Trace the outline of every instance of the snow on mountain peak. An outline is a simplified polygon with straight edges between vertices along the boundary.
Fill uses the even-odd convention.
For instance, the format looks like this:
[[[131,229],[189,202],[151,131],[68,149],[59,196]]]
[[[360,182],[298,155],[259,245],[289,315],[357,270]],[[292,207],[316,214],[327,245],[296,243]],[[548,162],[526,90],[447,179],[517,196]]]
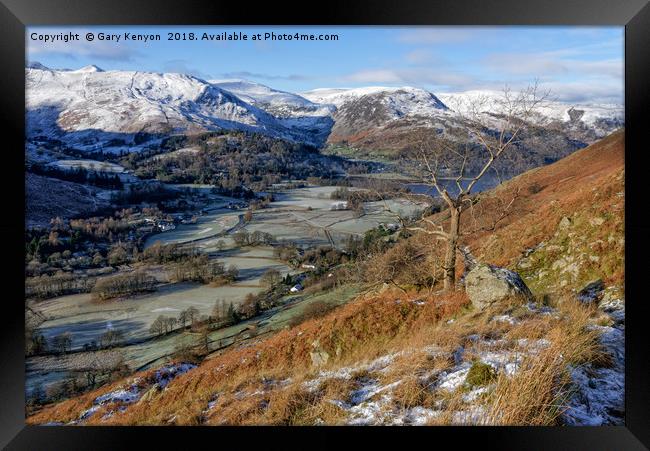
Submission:
[[[589,103],[574,103],[555,100],[551,98],[540,105],[540,114],[547,118],[564,122],[581,122],[592,128],[603,128],[602,122],[612,122],[602,130],[596,130],[603,136],[612,130],[616,124],[622,124],[624,120],[624,110],[622,105]],[[504,92],[495,90],[471,90],[462,92],[439,93],[438,97],[452,110],[457,109],[461,111],[474,101],[481,99],[486,99],[485,106],[493,112],[498,112],[499,104],[498,100],[502,98]]]
[[[104,72],[104,70],[95,65],[87,65],[73,72],[93,73],[98,72]]]
[[[252,81],[239,79],[226,79],[224,80],[210,80],[211,84],[232,93],[242,100],[263,110],[274,116],[283,123],[286,127],[294,129],[299,128],[318,130],[322,133],[328,132],[331,125],[330,117],[334,110],[334,106],[315,103],[297,94],[274,89]]]
[[[76,70],[52,70],[37,62],[27,64],[26,76],[28,133],[34,136],[48,136],[67,141],[78,148],[101,149],[109,142],[124,142],[121,149],[130,151],[135,148],[132,143],[134,134],[163,134],[228,129],[255,131],[286,139],[321,145],[332,135],[343,136],[356,136],[358,132],[379,129],[403,119],[410,123],[429,127],[450,120],[458,100],[467,101],[477,96],[493,97],[499,93],[488,91],[473,91],[435,95],[424,89],[408,86],[396,87],[374,86],[355,88],[321,88],[298,94],[278,90],[249,80],[229,79],[206,81],[187,74],[111,70],[107,72],[92,64]],[[542,114],[572,126],[590,126],[601,135],[623,124],[623,108],[619,105],[581,105],[551,101]]]
[[[34,61],[29,63],[26,65],[26,68],[30,69],[45,70],[50,70],[50,69],[39,62],[38,61]]]
[[[102,149],[110,142],[123,142],[121,150],[133,150],[133,139],[136,134],[143,133],[151,135],[229,129],[256,131],[277,137],[319,145],[326,138],[329,131],[325,122],[318,131],[288,124],[261,108],[248,103],[232,92],[192,76],[183,74],[124,71],[105,72],[95,66],[88,66],[74,71],[27,71],[26,84],[28,133],[34,136],[48,136],[68,142],[76,147],[91,150]],[[282,95],[300,97],[288,93]]]
[[[386,95],[407,94],[424,98],[436,97],[429,92],[423,89],[408,86],[396,87],[374,86],[357,88],[320,88],[305,92],[300,95],[316,103],[328,103],[338,107],[347,102],[364,96],[382,94]]]
[[[246,80],[238,79],[226,79],[222,80],[210,80],[209,82],[213,85],[233,93],[246,102],[262,107],[272,107],[270,108],[285,107],[302,110],[303,114],[307,110],[319,111],[324,115],[328,114],[328,110],[323,110],[321,106],[297,94],[274,89],[258,83]]]

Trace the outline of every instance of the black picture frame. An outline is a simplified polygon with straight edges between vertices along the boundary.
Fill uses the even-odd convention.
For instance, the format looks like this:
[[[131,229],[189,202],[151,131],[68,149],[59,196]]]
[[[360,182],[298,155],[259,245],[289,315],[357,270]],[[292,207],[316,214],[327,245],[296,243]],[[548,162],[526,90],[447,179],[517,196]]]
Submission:
[[[505,449],[587,449],[592,450],[647,449],[650,445],[650,353],[646,344],[647,302],[644,296],[650,226],[644,213],[648,158],[646,142],[650,93],[650,6],[646,0],[613,1],[609,0],[526,0],[362,1],[348,2],[333,0],[321,5],[313,3],[313,11],[304,6],[267,1],[255,6],[238,2],[195,0],[176,2],[169,0],[124,1],[78,0],[2,0],[0,7],[0,45],[2,49],[1,117],[5,130],[3,145],[5,167],[2,173],[5,214],[0,215],[0,236],[4,237],[4,264],[2,291],[4,321],[1,329],[2,366],[0,370],[0,445],[9,449],[126,449],[144,438],[152,449],[155,442],[178,449],[200,446],[203,439],[215,446],[226,445],[226,435],[244,445],[295,447],[306,450],[314,446],[338,447],[343,443],[339,433],[381,443],[390,437],[415,445],[420,439],[428,446],[442,446],[449,439],[465,444],[469,439],[478,446]],[[238,428],[157,428],[91,427],[81,428],[24,426],[24,310],[22,304],[24,284],[22,235],[24,231],[24,161],[25,75],[25,27],[31,25],[254,25],[258,24],[303,25],[625,25],[626,269],[626,402],[625,427],[537,427],[343,428],[268,428],[249,430]]]

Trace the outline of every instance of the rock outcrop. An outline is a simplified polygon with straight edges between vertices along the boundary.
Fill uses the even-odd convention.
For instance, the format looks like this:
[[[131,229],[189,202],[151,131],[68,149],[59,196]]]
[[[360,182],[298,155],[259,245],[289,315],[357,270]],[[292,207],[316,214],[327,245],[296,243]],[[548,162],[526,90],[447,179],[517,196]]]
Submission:
[[[321,366],[327,363],[330,357],[329,353],[322,349],[318,340],[315,340],[312,344],[313,349],[310,353],[310,357],[314,366]]]
[[[578,300],[585,304],[589,304],[600,301],[602,297],[605,286],[602,280],[598,279],[589,283],[583,288],[578,292],[577,296]]]
[[[478,263],[464,277],[465,289],[474,307],[481,310],[494,303],[510,298],[520,299],[524,302],[529,302],[534,301],[533,295],[519,274],[510,270],[492,265]]]

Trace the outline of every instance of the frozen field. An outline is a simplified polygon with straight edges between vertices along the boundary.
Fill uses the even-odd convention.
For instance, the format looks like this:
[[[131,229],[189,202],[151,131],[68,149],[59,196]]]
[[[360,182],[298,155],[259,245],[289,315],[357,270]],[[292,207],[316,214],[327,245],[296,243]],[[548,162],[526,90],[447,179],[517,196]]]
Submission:
[[[194,283],[161,284],[157,291],[120,300],[97,302],[88,293],[58,297],[35,304],[33,308],[41,313],[48,319],[38,327],[48,341],[54,336],[67,331],[72,334],[72,349],[79,349],[93,340],[97,341],[102,334],[111,328],[122,331],[127,342],[150,337],[149,329],[154,320],[160,315],[177,317],[181,311],[190,307],[196,307],[201,314],[210,314],[218,298],[237,305],[249,294],[261,291],[260,278],[265,271],[272,268],[286,274],[290,271],[289,267],[272,258],[272,251],[268,249],[260,249],[256,251],[246,250],[242,252],[234,250],[219,260],[227,267],[234,265],[239,269],[239,279],[231,285],[216,287]]]
[[[359,287],[351,285],[325,293],[304,296],[290,296],[284,305],[266,312],[261,316],[230,327],[220,329],[211,333],[209,337],[211,351],[231,344],[236,340],[250,338],[246,329],[252,325],[256,325],[256,336],[261,336],[287,327],[289,321],[304,310],[306,306],[313,302],[321,301],[336,305],[340,305],[347,302],[359,293]],[[42,356],[27,358],[26,363],[26,389],[28,393],[38,384],[44,388],[51,384],[65,379],[71,371],[78,371],[84,368],[88,361],[93,359],[89,353],[82,352],[63,356]],[[176,347],[181,344],[196,344],[198,335],[188,332],[172,334],[152,340],[134,343],[120,348],[126,362],[132,370],[138,370],[164,363],[168,356],[174,353]]]
[[[58,160],[51,163],[49,165],[62,169],[68,170],[82,168],[87,170],[91,170],[101,172],[124,173],[127,169],[117,164],[95,160],[83,159],[78,159],[76,160]]]
[[[157,241],[167,244],[172,243],[192,243],[203,249],[215,251],[217,242],[221,240],[229,247],[233,246],[233,241],[226,236],[242,229],[250,232],[259,231],[269,233],[278,241],[292,241],[304,247],[332,244],[342,246],[350,235],[362,236],[367,230],[377,227],[381,224],[398,223],[397,215],[409,216],[424,207],[404,199],[390,199],[384,202],[367,202],[364,207],[365,213],[359,218],[354,211],[332,209],[340,201],[331,199],[331,194],[339,187],[331,186],[320,186],[279,191],[274,194],[276,200],[267,208],[255,211],[251,222],[244,224],[242,219],[243,211],[224,208],[224,200],[215,201],[210,207],[210,212],[200,217],[196,224],[180,224],[174,230],[153,235],[147,239],[145,246],[149,246]],[[199,188],[194,184],[194,189],[207,189],[207,187]]]
[[[90,294],[68,295],[40,302],[32,306],[48,319],[38,327],[47,340],[63,332],[72,333],[72,350],[81,350],[84,344],[99,340],[100,335],[112,328],[123,332],[125,343],[121,348],[130,367],[136,369],[163,361],[181,341],[194,339],[190,333],[176,333],[152,340],[149,329],[159,314],[175,318],[184,309],[195,306],[201,314],[209,315],[218,299],[237,305],[250,293],[257,293],[263,290],[259,280],[266,270],[273,268],[285,275],[292,269],[275,257],[271,246],[236,247],[231,235],[238,230],[268,232],[278,240],[293,241],[306,248],[321,245],[333,244],[342,247],[350,235],[362,236],[366,231],[381,224],[397,223],[396,217],[386,210],[386,206],[402,215],[410,214],[422,207],[405,200],[365,203],[363,216],[357,217],[354,211],[331,209],[338,201],[329,198],[336,187],[311,187],[275,193],[277,201],[272,203],[268,208],[255,211],[249,224],[242,221],[244,211],[222,208],[233,199],[212,195],[207,214],[200,216],[196,224],[180,224],[174,230],[153,235],[146,241],[146,247],[157,241],[192,245],[228,267],[235,266],[240,270],[238,280],[231,285],[218,287],[193,283],[162,283],[155,292],[120,300],[99,302],[93,301]],[[214,348],[223,347],[235,341],[237,334],[253,323],[257,326],[256,335],[263,334],[283,327],[310,302],[318,299],[336,303],[345,302],[354,294],[354,290],[346,289],[309,296],[291,296],[283,306],[271,310],[245,323],[215,331],[209,336]],[[75,359],[67,364],[58,361],[88,354],[81,352],[65,357],[45,356],[28,359],[28,385],[40,382],[47,384],[65,377],[70,368],[80,365]],[[151,267],[160,280],[165,280],[165,271]],[[209,194],[210,187],[190,186]]]
[[[207,214],[199,217],[195,224],[183,224],[179,225],[173,230],[152,235],[145,241],[145,248],[159,241],[163,244],[170,244],[174,243],[179,244],[188,243],[209,238],[221,234],[234,227],[239,223],[241,213],[228,209],[223,208],[214,210]]]
[[[368,202],[364,204],[364,214],[358,218],[353,210],[333,210],[333,207],[341,201],[331,199],[330,194],[338,188],[335,186],[302,188],[288,191],[282,191],[276,194],[277,201],[272,203],[269,208],[255,212],[253,220],[243,228],[251,232],[257,230],[270,233],[278,239],[293,241],[305,247],[330,244],[341,247],[350,235],[362,236],[365,232],[382,224],[398,223],[397,214],[404,217],[424,208],[405,199],[392,199],[385,202]]]

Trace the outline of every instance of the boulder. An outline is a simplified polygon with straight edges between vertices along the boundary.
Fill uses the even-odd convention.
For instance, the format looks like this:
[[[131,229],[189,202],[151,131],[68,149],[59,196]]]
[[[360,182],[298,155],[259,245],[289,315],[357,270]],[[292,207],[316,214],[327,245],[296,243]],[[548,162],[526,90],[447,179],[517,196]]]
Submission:
[[[314,366],[321,366],[327,363],[330,357],[330,355],[320,347],[319,340],[315,340],[312,344],[313,349],[310,353],[311,360]]]
[[[329,354],[326,352],[322,350],[316,350],[309,353],[312,361],[313,366],[321,366],[325,364],[326,364],[329,359]]]
[[[159,384],[155,383],[149,390],[144,393],[140,399],[137,404],[141,404],[142,403],[151,401],[156,395],[161,390]]]
[[[533,302],[534,298],[531,292],[519,274],[508,269],[486,264],[477,264],[464,278],[465,289],[474,307],[478,309],[483,309],[492,304],[510,298],[520,299],[524,302]]]
[[[577,295],[577,299],[582,303],[589,304],[600,301],[602,297],[604,288],[605,288],[604,283],[601,279],[597,279],[588,283],[585,287],[580,290]]]
[[[559,224],[559,228],[563,230],[568,228],[571,224],[571,222],[570,218],[566,217],[563,217],[560,222]]]

